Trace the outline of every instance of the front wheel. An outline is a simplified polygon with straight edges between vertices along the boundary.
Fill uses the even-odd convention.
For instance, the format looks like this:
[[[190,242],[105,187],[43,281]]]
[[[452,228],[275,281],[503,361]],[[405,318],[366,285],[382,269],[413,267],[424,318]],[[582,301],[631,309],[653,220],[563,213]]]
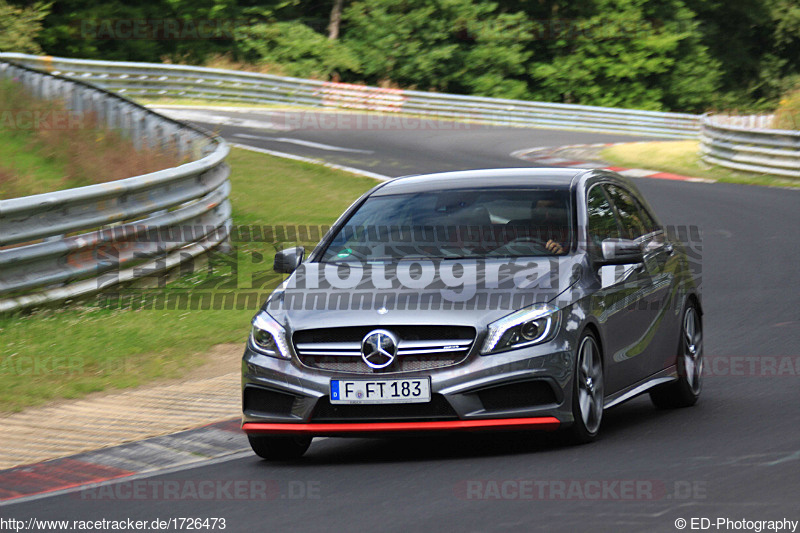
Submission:
[[[655,406],[662,409],[688,407],[694,405],[697,401],[701,392],[702,382],[703,357],[702,350],[702,323],[700,315],[694,303],[690,302],[687,306],[683,316],[677,362],[678,380],[664,385],[650,391],[650,397]]]
[[[260,457],[267,460],[284,461],[300,458],[308,449],[312,441],[312,437],[270,436],[258,436],[248,435],[248,440],[253,451]]]
[[[600,349],[595,337],[591,332],[586,331],[581,338],[576,355],[576,365],[573,383],[572,411],[575,423],[568,429],[571,442],[586,443],[593,441],[598,434],[602,419],[604,404],[604,391],[603,366]]]

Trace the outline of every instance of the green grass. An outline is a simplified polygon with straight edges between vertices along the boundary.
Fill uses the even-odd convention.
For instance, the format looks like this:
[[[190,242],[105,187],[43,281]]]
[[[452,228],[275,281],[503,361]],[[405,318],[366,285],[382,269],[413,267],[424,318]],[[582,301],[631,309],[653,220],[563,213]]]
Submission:
[[[134,150],[131,140],[118,131],[106,131],[94,113],[87,113],[77,116],[67,110],[63,101],[37,99],[19,83],[4,79],[0,83],[0,200],[105,182],[155,171],[181,164],[181,158],[171,149],[150,149]]]
[[[22,181],[9,179],[0,181],[0,199],[47,192],[63,188],[65,171],[63,163],[43,154],[41,149],[32,145],[32,141],[29,136],[0,128],[0,160],[7,173],[13,173],[23,177]]]
[[[82,303],[0,317],[0,412],[16,411],[62,398],[77,398],[92,392],[134,387],[155,379],[178,377],[186,370],[203,363],[205,352],[215,344],[244,341],[249,331],[249,322],[261,301],[242,309],[221,310],[191,309],[157,310],[103,307],[93,298]],[[310,164],[287,160],[234,148],[230,156],[234,224],[273,227],[277,225],[330,225],[352,201],[375,184],[373,180]],[[277,242],[238,242],[232,255],[213,254],[207,263],[163,288],[149,291],[169,295],[204,292],[266,295],[279,278],[270,270],[275,250],[292,244]]]
[[[699,158],[699,141],[667,141],[665,142],[638,142],[613,145],[601,151],[600,155],[603,160],[617,166],[650,169],[690,176],[712,179],[717,181],[742,184],[788,187],[800,187],[800,180],[769,175],[733,171],[720,167],[706,164]]]

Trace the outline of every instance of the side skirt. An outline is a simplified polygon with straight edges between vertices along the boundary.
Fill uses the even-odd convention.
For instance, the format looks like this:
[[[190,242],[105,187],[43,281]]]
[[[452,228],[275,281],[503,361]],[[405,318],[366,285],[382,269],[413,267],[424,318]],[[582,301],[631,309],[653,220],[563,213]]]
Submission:
[[[677,380],[677,367],[673,365],[629,387],[611,395],[605,398],[604,405],[604,409],[608,409],[624,402],[647,391],[653,387]]]

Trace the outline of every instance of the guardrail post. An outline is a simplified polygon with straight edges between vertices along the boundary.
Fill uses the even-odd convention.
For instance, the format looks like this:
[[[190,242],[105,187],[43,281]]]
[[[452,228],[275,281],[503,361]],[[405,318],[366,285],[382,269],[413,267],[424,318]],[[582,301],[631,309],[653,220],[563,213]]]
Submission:
[[[142,150],[143,146],[144,132],[144,123],[145,118],[138,109],[131,112],[132,129],[131,127],[132,135],[132,139],[135,150]]]
[[[106,98],[103,103],[105,120],[106,129],[111,130],[115,129],[115,112],[117,108],[111,100],[111,99]]]
[[[83,99],[80,91],[77,86],[73,86],[71,90],[72,96],[72,108],[75,113],[82,114],[84,110],[83,103]]]

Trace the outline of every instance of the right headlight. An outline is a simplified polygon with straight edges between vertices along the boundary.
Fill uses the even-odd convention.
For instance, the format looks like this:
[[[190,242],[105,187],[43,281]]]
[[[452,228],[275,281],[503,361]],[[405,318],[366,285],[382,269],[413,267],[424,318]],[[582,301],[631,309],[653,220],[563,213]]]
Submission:
[[[251,346],[259,352],[272,357],[287,359],[291,358],[290,352],[286,339],[286,334],[285,330],[277,321],[264,311],[262,311],[253,319],[250,340]]]
[[[515,312],[488,325],[488,332],[481,350],[482,355],[490,354],[542,343],[550,340],[556,335],[560,322],[560,312],[558,307],[548,304],[536,304]]]

